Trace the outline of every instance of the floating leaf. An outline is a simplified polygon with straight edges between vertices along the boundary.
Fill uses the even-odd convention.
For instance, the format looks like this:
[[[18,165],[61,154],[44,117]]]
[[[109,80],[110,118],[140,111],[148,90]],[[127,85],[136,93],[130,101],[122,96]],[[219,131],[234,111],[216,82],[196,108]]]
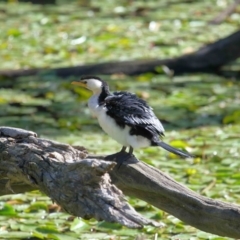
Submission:
[[[0,203],[0,215],[3,216],[17,216],[17,212],[16,214],[14,207],[8,204],[6,204]]]

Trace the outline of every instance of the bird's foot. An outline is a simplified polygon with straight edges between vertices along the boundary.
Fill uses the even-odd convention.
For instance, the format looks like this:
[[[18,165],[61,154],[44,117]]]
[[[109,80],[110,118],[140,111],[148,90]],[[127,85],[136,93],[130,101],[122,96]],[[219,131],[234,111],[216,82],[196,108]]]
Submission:
[[[114,154],[109,155],[105,157],[105,160],[112,161],[116,162],[117,164],[116,168],[117,167],[119,169],[123,163],[129,160],[134,158],[134,155],[130,153],[122,151],[118,152]]]

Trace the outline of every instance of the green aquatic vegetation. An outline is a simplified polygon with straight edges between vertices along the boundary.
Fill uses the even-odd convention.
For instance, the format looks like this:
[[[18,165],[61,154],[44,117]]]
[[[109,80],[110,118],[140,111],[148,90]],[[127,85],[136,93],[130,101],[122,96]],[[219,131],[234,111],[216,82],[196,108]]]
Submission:
[[[180,1],[170,4],[166,1],[122,1],[107,1],[92,1],[89,7],[82,7],[80,1],[54,6],[33,6],[26,4],[0,4],[0,21],[4,21],[0,33],[0,49],[1,69],[12,69],[38,67],[49,68],[104,61],[155,58],[166,58],[180,55],[194,50],[201,46],[236,30],[239,23],[238,13],[219,26],[208,25],[207,21],[217,14],[223,7],[216,5],[216,1],[196,1],[190,4]],[[172,176],[177,181],[206,196],[237,204],[239,203],[240,164],[238,160],[240,153],[239,142],[240,122],[239,107],[239,82],[231,78],[225,78],[207,74],[196,74],[168,77],[159,69],[159,76],[147,73],[139,76],[131,77],[119,74],[102,77],[109,82],[112,90],[128,90],[147,100],[163,123],[166,130],[165,141],[176,147],[188,150],[196,156],[193,160],[183,160],[161,149],[152,147],[135,151],[136,156],[143,161],[158,168]],[[121,146],[108,137],[100,128],[96,119],[92,118],[86,105],[90,93],[86,90],[74,87],[70,84],[76,77],[61,79],[53,74],[45,73],[40,75],[15,79],[0,78],[0,124],[28,129],[37,132],[40,137],[44,137],[71,144],[85,146],[89,152],[99,154],[108,154],[118,151]],[[92,219],[88,221],[70,216],[37,190],[31,193],[0,196],[0,239],[116,239],[157,239],[228,239],[203,232],[185,224],[176,218],[138,199],[127,197],[130,203],[144,216],[164,222],[167,226],[161,230],[149,226],[141,230],[127,229],[116,224],[103,223]]]

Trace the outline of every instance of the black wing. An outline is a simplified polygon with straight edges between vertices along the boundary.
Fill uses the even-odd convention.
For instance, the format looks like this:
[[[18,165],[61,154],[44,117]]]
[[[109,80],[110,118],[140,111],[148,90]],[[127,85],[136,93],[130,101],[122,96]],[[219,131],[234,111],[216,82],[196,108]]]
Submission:
[[[151,107],[149,107],[145,101],[139,98],[135,95],[127,92],[115,92],[109,96],[105,99],[103,104],[107,107],[107,113],[110,117],[114,118],[116,122],[120,127],[124,127],[126,125],[132,127],[131,134],[138,135],[144,135],[149,138],[158,135],[163,135],[164,129],[161,123],[158,119],[153,112]]]

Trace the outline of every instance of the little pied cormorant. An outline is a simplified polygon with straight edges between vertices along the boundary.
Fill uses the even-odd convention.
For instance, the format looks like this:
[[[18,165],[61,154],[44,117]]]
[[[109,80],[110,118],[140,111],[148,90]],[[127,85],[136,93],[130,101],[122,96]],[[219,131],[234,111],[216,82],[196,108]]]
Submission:
[[[77,85],[87,88],[94,93],[88,102],[88,106],[92,114],[97,118],[100,125],[105,132],[123,146],[121,150],[122,152],[126,152],[127,147],[129,147],[129,153],[132,154],[134,149],[152,146],[159,146],[170,152],[185,158],[193,157],[188,152],[184,152],[169,145],[158,138],[164,136],[164,129],[161,123],[154,113],[151,107],[149,107],[145,101],[139,98],[134,94],[127,92],[119,91],[111,93],[108,84],[98,77],[92,76],[85,76],[80,79],[80,81],[75,81],[71,83]]]

